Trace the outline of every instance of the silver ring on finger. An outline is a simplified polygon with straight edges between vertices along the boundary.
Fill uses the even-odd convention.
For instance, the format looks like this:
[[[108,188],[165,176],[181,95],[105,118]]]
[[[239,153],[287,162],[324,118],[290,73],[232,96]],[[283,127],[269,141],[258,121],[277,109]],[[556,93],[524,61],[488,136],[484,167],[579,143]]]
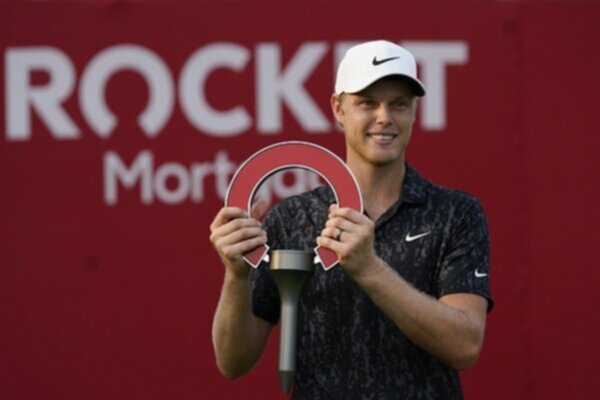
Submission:
[[[337,241],[341,241],[342,233],[343,235],[344,231],[342,229],[338,228],[339,232],[336,236],[335,239]]]

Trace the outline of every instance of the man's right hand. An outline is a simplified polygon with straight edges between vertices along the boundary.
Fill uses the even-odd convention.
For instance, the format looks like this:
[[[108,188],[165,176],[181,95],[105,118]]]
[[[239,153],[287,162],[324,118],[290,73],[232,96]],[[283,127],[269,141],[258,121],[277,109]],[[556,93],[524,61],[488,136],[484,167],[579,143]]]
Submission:
[[[251,286],[249,277],[251,268],[243,259],[243,254],[267,243],[266,233],[259,222],[269,206],[265,201],[258,200],[252,207],[251,218],[242,208],[226,207],[221,209],[215,217],[210,227],[211,232],[210,240],[223,261],[226,271],[223,286],[213,321],[212,339],[218,368],[229,380],[249,372],[260,358],[266,344],[272,324],[254,315],[252,311]]]
[[[244,254],[262,245],[266,244],[267,240],[266,232],[262,229],[259,221],[265,213],[267,209],[266,202],[259,200],[252,207],[252,218],[248,217],[247,212],[240,208],[232,207],[224,207],[218,212],[210,226],[211,233],[210,240],[221,258],[226,268],[227,272],[239,277],[247,276],[250,270],[248,265],[243,258]]]

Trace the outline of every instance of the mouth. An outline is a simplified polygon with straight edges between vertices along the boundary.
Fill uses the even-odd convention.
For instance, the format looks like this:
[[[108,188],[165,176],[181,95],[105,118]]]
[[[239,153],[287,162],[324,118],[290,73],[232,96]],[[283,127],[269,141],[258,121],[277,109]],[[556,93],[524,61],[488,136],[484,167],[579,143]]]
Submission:
[[[391,133],[367,133],[367,137],[374,139],[378,144],[387,144],[392,142],[398,135],[399,134]]]

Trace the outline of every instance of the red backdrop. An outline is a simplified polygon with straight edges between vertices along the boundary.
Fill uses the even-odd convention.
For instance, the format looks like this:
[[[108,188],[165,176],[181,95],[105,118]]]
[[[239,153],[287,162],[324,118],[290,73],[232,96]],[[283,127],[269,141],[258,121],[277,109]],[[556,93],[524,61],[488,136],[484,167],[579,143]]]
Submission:
[[[0,2],[0,186],[0,396],[4,399],[46,399],[281,398],[276,377],[276,337],[256,370],[236,382],[227,382],[215,369],[210,337],[211,320],[224,274],[208,241],[208,225],[223,201],[223,191],[235,166],[261,147],[283,140],[306,140],[321,144],[343,156],[343,136],[334,128],[328,107],[337,55],[348,42],[387,37],[414,50],[430,95],[422,104],[409,152],[409,160],[425,177],[444,185],[462,188],[481,198],[488,212],[492,243],[493,290],[497,305],[490,317],[481,361],[462,375],[467,398],[506,399],[592,398],[592,375],[600,355],[595,339],[600,335],[595,280],[600,278],[593,249],[600,238],[598,208],[594,207],[600,166],[595,150],[600,143],[592,124],[598,89],[600,7],[593,2],[541,1],[490,2],[306,1],[211,1],[193,2]],[[306,175],[288,176],[267,184],[274,197],[308,186]]]

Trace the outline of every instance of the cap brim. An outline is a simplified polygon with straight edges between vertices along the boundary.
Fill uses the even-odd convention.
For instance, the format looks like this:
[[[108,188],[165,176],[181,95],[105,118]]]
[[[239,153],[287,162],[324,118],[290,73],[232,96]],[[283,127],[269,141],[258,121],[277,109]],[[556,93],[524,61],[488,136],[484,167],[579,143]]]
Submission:
[[[337,94],[338,95],[344,93],[349,93],[351,94],[360,92],[381,79],[395,76],[403,79],[411,88],[415,96],[420,97],[425,96],[426,92],[425,87],[419,80],[412,77],[408,75],[395,73],[389,73],[391,74],[386,74],[376,77],[375,79],[361,82],[357,85],[349,88]]]

